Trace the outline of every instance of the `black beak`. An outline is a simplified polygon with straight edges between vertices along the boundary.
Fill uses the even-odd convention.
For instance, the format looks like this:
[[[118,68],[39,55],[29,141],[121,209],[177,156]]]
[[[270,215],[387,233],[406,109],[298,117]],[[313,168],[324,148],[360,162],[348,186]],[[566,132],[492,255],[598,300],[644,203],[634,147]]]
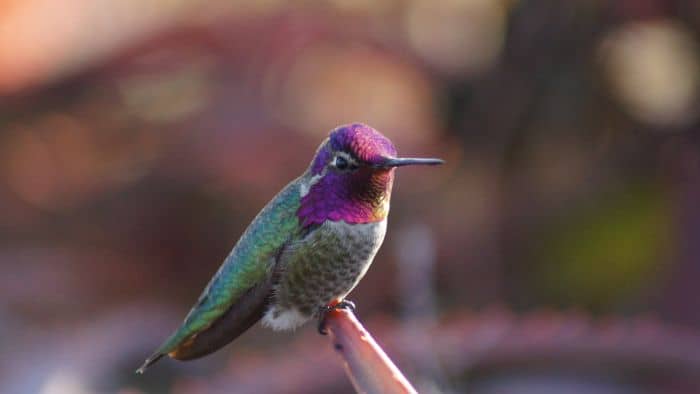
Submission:
[[[444,161],[440,159],[434,158],[388,158],[376,167],[383,168],[388,168],[404,166],[411,165],[439,165],[444,163]]]

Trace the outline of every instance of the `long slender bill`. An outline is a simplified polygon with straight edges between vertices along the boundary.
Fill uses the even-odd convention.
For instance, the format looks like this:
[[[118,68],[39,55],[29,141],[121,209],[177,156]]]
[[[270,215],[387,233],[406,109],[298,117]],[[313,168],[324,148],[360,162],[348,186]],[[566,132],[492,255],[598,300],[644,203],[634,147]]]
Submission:
[[[383,167],[387,168],[392,167],[397,167],[411,165],[439,165],[444,163],[443,159],[431,158],[388,158],[378,167]]]

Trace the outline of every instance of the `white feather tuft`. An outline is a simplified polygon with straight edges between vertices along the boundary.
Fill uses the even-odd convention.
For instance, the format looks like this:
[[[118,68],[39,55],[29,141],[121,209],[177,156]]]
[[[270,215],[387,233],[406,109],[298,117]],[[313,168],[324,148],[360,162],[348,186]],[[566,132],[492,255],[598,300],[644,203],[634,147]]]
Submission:
[[[273,305],[265,314],[262,321],[263,325],[271,328],[276,331],[293,329],[300,326],[309,320],[311,316],[307,316],[299,312],[297,309],[293,308],[281,310],[274,306]]]

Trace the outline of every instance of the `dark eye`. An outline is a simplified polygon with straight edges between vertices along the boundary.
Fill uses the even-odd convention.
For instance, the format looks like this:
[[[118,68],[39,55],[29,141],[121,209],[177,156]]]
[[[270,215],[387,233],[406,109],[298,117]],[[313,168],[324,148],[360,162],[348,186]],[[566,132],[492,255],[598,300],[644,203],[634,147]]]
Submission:
[[[335,163],[334,164],[337,169],[344,170],[348,168],[349,166],[349,164],[347,160],[341,156],[337,156],[335,159]]]

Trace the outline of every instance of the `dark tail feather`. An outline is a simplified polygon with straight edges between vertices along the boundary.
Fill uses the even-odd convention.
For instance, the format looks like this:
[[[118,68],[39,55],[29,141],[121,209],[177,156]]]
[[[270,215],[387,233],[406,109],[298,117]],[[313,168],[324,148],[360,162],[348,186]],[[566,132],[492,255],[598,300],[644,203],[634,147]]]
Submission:
[[[147,359],[145,361],[136,371],[137,374],[143,374],[146,370],[146,369],[159,360],[164,356],[164,354],[156,352]]]
[[[211,353],[221,348],[232,341],[261,319],[268,305],[271,286],[271,278],[266,281],[250,289],[222,315],[205,329],[180,342],[172,350],[168,350],[168,354],[174,359],[183,361],[195,359]]]

